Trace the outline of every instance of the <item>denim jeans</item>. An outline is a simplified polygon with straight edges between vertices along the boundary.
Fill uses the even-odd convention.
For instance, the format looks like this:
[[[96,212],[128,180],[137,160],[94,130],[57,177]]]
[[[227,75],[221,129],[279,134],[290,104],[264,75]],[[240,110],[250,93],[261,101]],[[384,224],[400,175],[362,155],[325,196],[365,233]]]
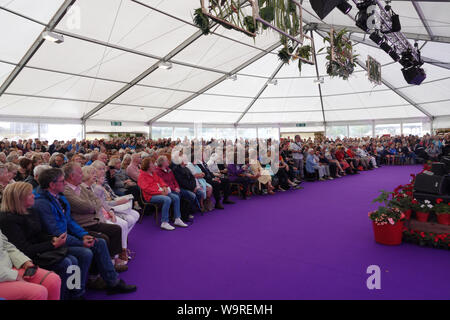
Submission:
[[[49,270],[53,271],[60,276],[61,280],[61,300],[68,300],[71,298],[79,297],[85,294],[85,282],[81,281],[81,288],[77,289],[69,290],[67,287],[67,280],[71,274],[67,273],[68,269],[71,265],[75,265],[79,266],[82,271],[83,271],[79,265],[78,259],[72,255],[67,255],[63,260],[58,263],[48,267],[48,271]],[[89,270],[90,260],[87,268]]]
[[[81,290],[79,291],[85,292],[86,284],[90,267],[93,257],[93,253],[88,248],[80,247],[68,247],[68,256],[74,257],[80,269],[81,273]],[[61,276],[62,281],[65,286],[66,280]],[[72,294],[72,296],[76,296],[74,295]]]
[[[197,195],[193,192],[186,189],[180,189],[180,191],[179,193],[175,192],[171,192],[179,196],[180,200],[183,199],[184,199],[188,200],[191,206],[191,208],[195,210],[194,207],[196,207],[199,209],[200,209],[200,205],[197,198]]]
[[[161,222],[168,222],[169,220],[169,212],[170,206],[173,202],[174,215],[175,219],[180,218],[181,214],[180,209],[180,197],[176,194],[171,192],[167,195],[169,196],[160,195],[152,196],[150,202],[151,203],[162,203],[162,207]]]
[[[118,284],[118,276],[112,263],[108,248],[105,240],[101,238],[96,238],[94,246],[90,248],[78,247],[69,247],[69,254],[76,256],[79,262],[79,265],[82,271],[82,282],[86,283],[87,278],[90,265],[90,261],[87,265],[87,259],[91,260],[93,258],[99,271],[101,276],[108,286],[113,287]]]

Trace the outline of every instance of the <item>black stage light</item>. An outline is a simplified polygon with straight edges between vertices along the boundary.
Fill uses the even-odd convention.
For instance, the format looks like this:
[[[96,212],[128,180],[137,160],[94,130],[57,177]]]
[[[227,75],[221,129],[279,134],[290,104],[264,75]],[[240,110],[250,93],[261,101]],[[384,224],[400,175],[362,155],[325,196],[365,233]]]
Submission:
[[[391,46],[385,42],[383,42],[380,46],[380,48],[384,51],[389,54],[392,50],[393,50]]]
[[[401,31],[401,27],[399,15],[395,14],[392,14],[391,18],[392,26],[391,28],[391,32],[397,32]]]
[[[382,32],[385,33],[397,32],[401,31],[401,26],[400,19],[399,15],[394,13],[391,6],[389,4],[385,6],[386,13],[387,12],[389,12],[391,16],[391,21],[392,25],[390,30],[388,31]]]
[[[357,26],[364,31],[366,32],[370,31],[367,25],[368,18],[374,13],[370,14],[368,12],[368,7],[375,4],[375,0],[366,0],[357,4],[357,7],[359,11],[356,16],[355,18],[356,22],[356,26]]]
[[[374,31],[374,32],[370,34],[369,38],[378,45],[379,45],[383,42],[383,38],[381,37],[377,31]]]
[[[426,76],[425,72],[421,67],[417,66],[411,66],[413,67],[406,68],[402,68],[402,72],[407,83],[410,84],[420,85],[426,78]]]
[[[398,62],[400,60],[400,56],[397,53],[395,49],[393,50],[389,53],[389,54],[394,61]]]
[[[320,19],[324,19],[335,7],[338,7],[341,11],[345,13],[345,14],[349,12],[352,7],[350,4],[348,4],[346,0],[310,0],[311,6],[316,13],[319,17]]]
[[[342,13],[347,14],[351,11],[352,7],[346,0],[342,1],[339,5],[338,3],[337,7]]]

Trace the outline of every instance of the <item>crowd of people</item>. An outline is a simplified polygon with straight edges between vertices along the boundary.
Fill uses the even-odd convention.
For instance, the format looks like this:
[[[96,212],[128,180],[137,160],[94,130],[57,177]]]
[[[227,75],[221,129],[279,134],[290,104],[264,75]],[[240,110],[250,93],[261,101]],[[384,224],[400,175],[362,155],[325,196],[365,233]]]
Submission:
[[[161,212],[160,229],[171,231],[177,228],[188,228],[196,214],[225,209],[224,205],[234,205],[230,197],[234,191],[244,201],[254,193],[272,195],[292,189],[301,189],[300,184],[305,180],[331,180],[377,168],[382,165],[398,165],[438,159],[450,151],[450,136],[392,136],[336,139],[320,138],[304,140],[298,135],[292,139],[268,140],[268,158],[277,146],[276,168],[262,159],[260,145],[247,140],[223,141],[223,153],[209,147],[213,141],[183,141],[188,146],[202,145],[200,158],[185,150],[174,151],[182,141],[169,139],[152,140],[144,138],[115,138],[110,140],[56,141],[52,143],[37,140],[0,141],[0,299],[83,299],[88,288],[104,290],[109,294],[134,292],[137,288],[120,279],[118,273],[127,271],[129,262],[137,255],[128,246],[128,238],[139,219],[145,215],[144,209],[148,203],[158,206]],[[72,283],[71,270],[79,270],[79,280]],[[238,148],[244,149],[244,161],[239,163]]]

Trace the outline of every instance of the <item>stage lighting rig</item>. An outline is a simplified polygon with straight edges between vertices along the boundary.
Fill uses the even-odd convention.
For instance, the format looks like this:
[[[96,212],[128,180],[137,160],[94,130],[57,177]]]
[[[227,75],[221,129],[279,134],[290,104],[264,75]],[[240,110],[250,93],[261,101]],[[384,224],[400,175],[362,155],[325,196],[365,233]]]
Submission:
[[[355,18],[356,26],[370,34],[369,38],[374,42],[394,60],[403,66],[402,71],[406,81],[411,84],[420,84],[426,77],[424,70],[420,67],[424,64],[420,56],[420,51],[417,44],[413,46],[409,41],[401,32],[400,16],[394,12],[390,4],[391,0],[387,0],[385,5],[381,4],[381,0],[353,0],[359,11]]]
[[[316,13],[319,17],[319,18],[323,20],[333,9],[337,7],[339,10],[345,14],[349,13],[352,8],[352,7],[348,2],[347,0],[310,0],[310,2],[311,6]]]

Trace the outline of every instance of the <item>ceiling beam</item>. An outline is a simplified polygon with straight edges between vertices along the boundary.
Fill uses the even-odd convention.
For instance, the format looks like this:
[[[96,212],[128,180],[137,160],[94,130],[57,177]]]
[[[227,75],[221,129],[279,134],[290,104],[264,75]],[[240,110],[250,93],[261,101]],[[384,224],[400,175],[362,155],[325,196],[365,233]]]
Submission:
[[[270,77],[252,100],[246,108],[241,114],[237,121],[234,124],[236,127],[239,123],[248,112],[267,88],[269,84],[268,83],[273,80],[278,73],[284,65],[284,62],[281,62],[277,67]]]
[[[391,84],[387,81],[381,77],[381,80],[384,85],[391,89],[391,90],[402,98],[417,109],[424,114],[432,121],[434,118],[429,112],[424,109],[418,104],[416,103],[412,100],[406,95],[396,88]],[[367,69],[366,65],[357,59],[356,58],[356,63],[362,68],[367,71]]]
[[[412,40],[434,41],[435,42],[450,43],[450,37],[440,36],[434,36],[432,40],[428,34],[423,34],[406,32],[402,32],[405,37]],[[334,29],[346,29],[351,33],[358,33],[362,34],[365,32],[359,28],[355,26],[336,25],[332,25]],[[331,25],[324,23],[315,23],[316,26],[317,24],[317,29],[319,30],[328,32],[330,29]]]
[[[85,121],[102,109],[107,105],[116,99],[124,93],[133,87],[148,76],[157,70],[161,61],[170,61],[174,57],[185,49],[197,40],[203,36],[202,30],[198,30],[192,35],[182,43],[162,58],[158,59],[158,61],[131,81],[100,104],[84,116],[83,115],[82,121]],[[196,67],[207,71],[218,72],[217,70],[195,66]],[[181,64],[190,67],[194,67],[194,66],[184,63],[172,61],[172,63]],[[133,1],[137,4],[139,2]],[[214,27],[217,24],[213,24]],[[243,0],[240,2],[244,2]],[[140,3],[138,4],[144,5]]]
[[[431,41],[434,41],[434,36],[432,31],[424,15],[423,11],[418,2],[419,1],[413,0],[411,1],[419,17],[429,36]]]
[[[323,124],[325,127],[326,123],[326,120],[324,108],[322,91],[321,87],[319,70],[318,69],[318,65],[316,53],[315,51],[313,54],[315,65],[316,73],[318,84],[319,93],[320,97],[321,106],[323,118]],[[311,38],[314,39],[313,31],[311,29]],[[319,34],[318,32],[319,36],[322,36]],[[315,46],[313,46],[314,48],[315,50]]]
[[[204,87],[194,94],[181,101],[177,103],[166,111],[148,121],[148,124],[151,124],[156,121],[160,119],[169,113],[177,109],[183,105],[197,97],[207,91],[219,84],[228,78],[228,75],[224,75]],[[280,41],[271,46],[265,51],[258,54],[249,60],[240,65],[230,72],[231,75],[237,73],[248,66],[266,55],[280,46]]]
[[[381,76],[381,80],[383,84],[410,104],[427,116],[431,121],[433,120],[433,116],[419,105],[419,104],[416,103],[406,95],[403,93],[397,88],[396,88],[386,80],[382,77]],[[363,63],[358,59],[356,59],[356,63],[363,69],[367,71],[367,66]],[[321,32],[317,31],[316,31],[320,36],[324,37],[324,36]]]
[[[70,6],[74,4],[76,0],[65,0],[61,6],[51,19],[47,26],[38,36],[25,54],[17,65],[5,80],[0,87],[0,96],[4,93],[20,73],[28,62],[29,62],[41,46],[46,40],[42,37],[43,32],[54,29],[53,28],[60,22],[67,12]]]

